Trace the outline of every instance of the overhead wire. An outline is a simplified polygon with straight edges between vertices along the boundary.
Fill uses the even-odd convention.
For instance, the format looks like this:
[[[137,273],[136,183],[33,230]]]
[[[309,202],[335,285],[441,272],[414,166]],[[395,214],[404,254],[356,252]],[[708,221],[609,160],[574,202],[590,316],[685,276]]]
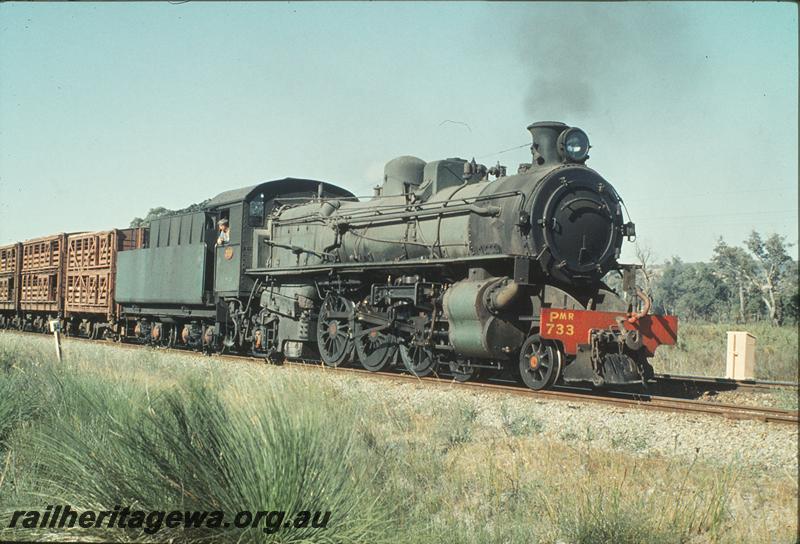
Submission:
[[[685,219],[699,218],[703,219],[708,218],[734,216],[770,215],[793,213],[797,214],[799,210],[767,210],[769,211],[747,212],[731,212],[707,214],[686,215],[666,216],[649,216],[648,220],[662,220]]]
[[[753,189],[745,189],[733,191],[725,190],[724,195],[735,194],[743,194],[760,192],[765,191],[785,190],[791,187],[784,187],[768,186],[766,187],[759,187],[757,191]],[[663,194],[650,195],[632,199],[628,199],[628,202],[639,202],[656,200],[677,194],[675,193],[668,194],[662,193]],[[708,192],[704,193],[680,193],[681,198],[694,198],[710,196],[719,197],[721,193],[717,192]]]
[[[494,156],[508,152],[526,147],[530,147],[531,145],[528,141],[527,143],[517,146],[513,147],[492,153],[476,157],[476,160]]]

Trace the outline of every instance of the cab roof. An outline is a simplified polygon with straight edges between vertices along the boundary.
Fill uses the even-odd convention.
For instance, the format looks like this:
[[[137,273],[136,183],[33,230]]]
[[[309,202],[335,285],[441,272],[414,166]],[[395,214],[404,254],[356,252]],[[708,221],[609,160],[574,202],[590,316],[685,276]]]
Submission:
[[[206,205],[206,209],[213,209],[248,200],[253,195],[257,193],[264,193],[266,197],[295,192],[317,191],[320,183],[323,187],[323,192],[327,197],[355,198],[353,194],[345,189],[323,181],[299,178],[285,178],[264,182],[250,186],[223,192],[212,198]]]

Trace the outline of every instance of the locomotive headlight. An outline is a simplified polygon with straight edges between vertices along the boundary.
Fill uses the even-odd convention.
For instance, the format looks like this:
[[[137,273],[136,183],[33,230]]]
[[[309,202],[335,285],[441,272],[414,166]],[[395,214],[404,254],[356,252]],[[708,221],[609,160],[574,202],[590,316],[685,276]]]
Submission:
[[[585,161],[588,157],[588,152],[590,147],[588,137],[585,132],[578,128],[573,127],[567,129],[561,133],[558,139],[558,148],[563,159],[574,162],[580,162]]]

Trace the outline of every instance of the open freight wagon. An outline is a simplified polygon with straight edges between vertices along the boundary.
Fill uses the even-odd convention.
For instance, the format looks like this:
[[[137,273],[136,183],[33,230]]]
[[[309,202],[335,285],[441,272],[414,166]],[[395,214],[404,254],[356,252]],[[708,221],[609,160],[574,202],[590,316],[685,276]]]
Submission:
[[[68,239],[64,283],[64,315],[69,332],[84,336],[97,337],[102,331],[113,324],[118,313],[114,298],[117,252],[141,248],[146,242],[146,228],[132,228],[70,235]]]
[[[21,245],[22,250],[20,276],[19,275],[20,295],[18,312],[26,328],[44,331],[48,320],[61,315],[63,311],[63,298],[62,294],[64,259],[64,254],[68,234],[62,233],[25,241]]]
[[[133,228],[85,233],[61,233],[0,247],[0,326],[46,332],[48,319],[61,318],[68,333],[96,336],[99,331],[114,325],[117,309],[113,296],[116,277],[116,252],[143,247],[146,243],[147,229]]]
[[[21,243],[15,243],[0,247],[0,328],[5,328],[11,325],[18,309],[19,301],[19,277],[21,250]]]

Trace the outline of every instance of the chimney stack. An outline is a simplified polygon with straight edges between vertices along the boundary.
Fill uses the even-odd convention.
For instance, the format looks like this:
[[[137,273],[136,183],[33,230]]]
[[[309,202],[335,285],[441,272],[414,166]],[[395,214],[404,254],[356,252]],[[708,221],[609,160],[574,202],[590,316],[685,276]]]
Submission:
[[[534,166],[539,166],[547,164],[556,164],[561,162],[561,158],[558,151],[557,141],[559,136],[569,126],[563,123],[546,121],[547,122],[537,122],[530,125],[526,128],[532,133],[533,142],[531,148],[533,156],[533,162]]]

